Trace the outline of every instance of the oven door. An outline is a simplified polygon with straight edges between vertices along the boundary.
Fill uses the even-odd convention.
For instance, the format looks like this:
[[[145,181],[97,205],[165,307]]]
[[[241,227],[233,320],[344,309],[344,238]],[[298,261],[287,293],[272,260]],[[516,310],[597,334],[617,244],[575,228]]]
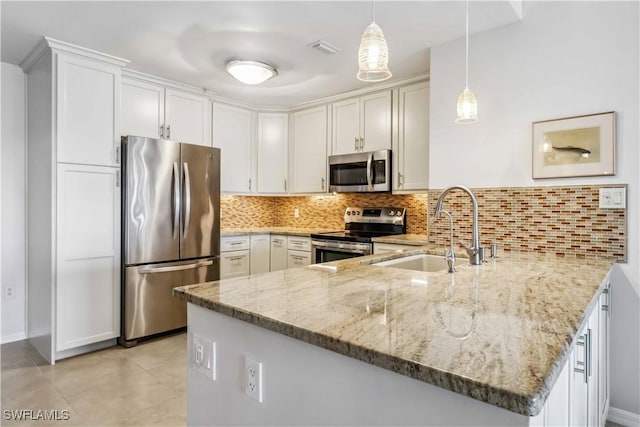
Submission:
[[[323,240],[312,240],[312,254],[314,263],[321,263],[356,257],[368,255],[372,253],[372,243],[363,243]]]
[[[378,192],[391,190],[391,150],[381,150],[373,152],[367,152],[329,156],[329,191],[342,192]]]

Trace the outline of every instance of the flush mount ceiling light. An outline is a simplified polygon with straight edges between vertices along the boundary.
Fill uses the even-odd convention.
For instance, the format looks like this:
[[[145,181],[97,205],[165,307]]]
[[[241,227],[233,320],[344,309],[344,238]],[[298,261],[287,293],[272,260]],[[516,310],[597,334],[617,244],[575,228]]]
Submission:
[[[357,79],[368,82],[374,82],[386,80],[393,75],[388,68],[388,47],[382,29],[375,23],[373,0],[371,4],[372,18],[372,22],[365,30],[362,36],[359,48],[358,56],[359,70],[357,74]]]
[[[477,108],[477,100],[474,92],[469,89],[468,84],[468,56],[469,48],[468,50],[469,24],[469,1],[466,0],[466,39],[465,50],[466,54],[465,59],[465,88],[459,95],[457,101],[457,117],[454,123],[465,124],[478,123]]]
[[[247,60],[234,60],[227,63],[226,68],[227,72],[239,81],[246,84],[252,85],[259,84],[277,75],[277,70],[271,66],[262,62]]]

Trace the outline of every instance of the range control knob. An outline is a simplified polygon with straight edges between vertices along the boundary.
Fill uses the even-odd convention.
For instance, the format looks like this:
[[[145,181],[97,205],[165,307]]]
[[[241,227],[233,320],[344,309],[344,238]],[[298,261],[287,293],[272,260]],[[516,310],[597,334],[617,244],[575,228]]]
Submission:
[[[347,215],[351,215],[351,212],[349,211],[346,212]]]
[[[402,211],[398,211],[397,214],[397,216],[402,216]]]
[[[395,215],[395,211],[394,210],[390,210],[389,213],[390,217],[391,216]]]

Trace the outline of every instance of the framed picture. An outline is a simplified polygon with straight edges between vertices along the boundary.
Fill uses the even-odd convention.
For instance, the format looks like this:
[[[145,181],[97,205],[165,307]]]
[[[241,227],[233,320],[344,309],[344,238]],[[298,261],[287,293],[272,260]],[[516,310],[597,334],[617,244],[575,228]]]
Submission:
[[[597,114],[534,122],[532,126],[533,172],[533,179],[568,177],[615,175],[615,111]]]

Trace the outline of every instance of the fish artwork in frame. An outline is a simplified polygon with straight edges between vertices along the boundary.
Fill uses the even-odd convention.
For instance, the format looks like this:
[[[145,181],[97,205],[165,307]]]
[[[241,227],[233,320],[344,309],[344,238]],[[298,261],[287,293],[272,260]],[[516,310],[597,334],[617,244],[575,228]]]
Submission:
[[[595,114],[532,122],[532,175],[534,179],[597,176],[610,176],[615,175],[615,111]]]

